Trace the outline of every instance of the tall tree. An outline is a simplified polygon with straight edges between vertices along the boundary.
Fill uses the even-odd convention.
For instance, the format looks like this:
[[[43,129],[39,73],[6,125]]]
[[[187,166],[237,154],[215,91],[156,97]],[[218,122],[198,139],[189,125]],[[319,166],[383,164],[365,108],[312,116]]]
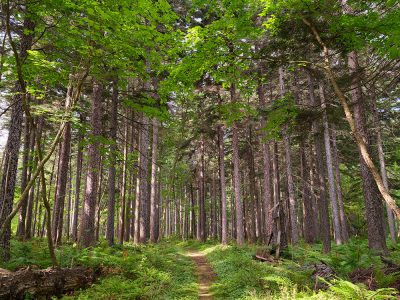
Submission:
[[[111,141],[110,152],[110,164],[108,172],[108,188],[107,221],[106,236],[108,243],[110,246],[114,244],[115,216],[115,200],[116,188],[115,190],[116,182],[116,174],[117,152],[117,136],[118,114],[118,81],[114,79],[112,89],[111,107],[110,124],[110,137]]]
[[[232,140],[233,162],[234,173],[233,176],[234,188],[235,202],[236,224],[236,240],[239,245],[243,245],[244,241],[243,213],[243,208],[241,191],[240,168],[239,147],[239,143],[238,122],[234,121],[232,128]],[[237,98],[235,84],[232,83],[230,89],[231,102],[236,104]]]
[[[95,216],[97,196],[99,180],[100,146],[99,137],[101,134],[101,128],[103,89],[102,83],[95,79],[93,82],[93,91],[91,99],[91,117],[90,121],[91,129],[91,141],[88,147],[88,168],[86,180],[86,185],[83,209],[81,219],[79,243],[82,247],[87,247],[94,246],[95,242],[96,242],[94,233],[95,231]]]
[[[12,211],[13,202],[16,182],[16,176],[18,164],[23,118],[23,103],[25,95],[21,95],[25,91],[25,87],[21,86],[21,80],[17,80],[14,89],[14,94],[12,100],[13,105],[11,110],[11,114],[9,128],[9,132],[6,145],[4,150],[2,166],[0,192],[0,224],[3,224],[5,220]],[[28,14],[28,7],[25,7],[26,16],[23,25],[22,35],[20,40],[19,59],[19,63],[23,63],[27,56],[28,52],[32,46],[35,24],[30,18]],[[4,261],[10,260],[10,247],[11,227],[7,226],[5,233],[0,239],[1,256]],[[9,2],[4,5],[7,14],[6,18],[8,35],[10,40],[12,35],[10,25],[10,11]],[[22,68],[19,64],[18,68]]]
[[[150,203],[150,241],[154,243],[157,241],[157,234],[156,219],[158,218],[157,211],[157,199],[156,195],[157,183],[157,163],[158,133],[159,121],[155,118],[153,120],[152,147],[152,151],[151,174],[151,180]]]

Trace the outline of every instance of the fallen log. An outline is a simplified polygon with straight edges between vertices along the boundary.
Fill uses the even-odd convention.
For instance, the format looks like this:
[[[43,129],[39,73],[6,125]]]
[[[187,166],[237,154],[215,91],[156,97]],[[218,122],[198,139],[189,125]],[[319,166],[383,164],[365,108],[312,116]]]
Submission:
[[[28,295],[36,299],[45,298],[49,298],[52,296],[60,297],[66,293],[88,287],[96,278],[96,272],[91,268],[84,267],[64,268],[49,268],[42,270],[28,267],[14,272],[10,272],[3,269],[0,270],[0,299],[23,299]]]
[[[275,262],[274,258],[272,256],[264,257],[259,255],[255,255],[252,257],[256,260],[258,260],[264,262],[268,262],[272,263]]]

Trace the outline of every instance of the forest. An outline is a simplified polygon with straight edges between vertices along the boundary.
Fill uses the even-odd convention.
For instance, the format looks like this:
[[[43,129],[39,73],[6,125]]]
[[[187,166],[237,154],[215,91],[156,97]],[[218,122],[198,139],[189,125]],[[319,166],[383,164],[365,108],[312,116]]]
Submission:
[[[400,298],[400,0],[1,0],[0,13],[0,299],[391,299]]]

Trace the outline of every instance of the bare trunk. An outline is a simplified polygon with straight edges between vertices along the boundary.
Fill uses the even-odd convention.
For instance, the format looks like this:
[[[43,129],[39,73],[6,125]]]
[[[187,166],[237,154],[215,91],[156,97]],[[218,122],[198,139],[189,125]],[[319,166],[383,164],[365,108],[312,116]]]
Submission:
[[[124,139],[124,149],[123,156],[122,173],[121,196],[120,216],[119,237],[119,244],[123,245],[125,228],[126,216],[126,205],[127,183],[127,169],[128,151],[128,147],[129,127],[127,119],[125,122]],[[126,112],[126,116],[128,117],[128,112]]]
[[[199,162],[200,160],[199,173],[199,226],[200,230],[199,235],[198,237],[200,241],[205,242],[207,237],[206,232],[206,222],[205,199],[205,180],[204,167],[205,169],[204,162],[204,137],[202,136],[201,138],[200,145]]]
[[[334,124],[331,125],[332,135],[332,142],[333,158],[333,162],[335,170],[335,175],[337,195],[339,210],[340,221],[342,226],[342,237],[345,242],[349,239],[349,236],[347,224],[347,220],[345,214],[344,208],[343,197],[341,186],[341,178],[340,174],[339,163],[338,150],[336,142],[336,129]]]
[[[234,187],[235,202],[236,224],[236,240],[238,245],[244,245],[244,238],[243,215],[243,207],[241,191],[240,167],[239,148],[238,125],[236,120],[232,126],[232,139],[233,163],[234,171],[233,175]],[[231,87],[230,91],[232,104],[236,102],[236,96],[235,85],[231,83]]]
[[[60,245],[62,238],[63,227],[64,205],[66,193],[70,153],[71,141],[71,125],[68,121],[65,126],[60,148],[59,157],[59,161],[55,196],[54,205],[52,227],[52,233],[53,241],[55,245]],[[65,103],[66,108],[70,107],[73,93],[73,76],[71,76],[67,92]]]
[[[69,163],[70,167],[69,167],[68,186],[68,196],[67,213],[66,236],[68,241],[70,238],[71,220],[72,199],[72,167],[71,156],[69,159]]]
[[[78,239],[78,222],[79,210],[81,181],[82,165],[83,159],[83,155],[81,143],[83,138],[83,135],[80,131],[78,134],[77,149],[76,168],[75,189],[74,210],[72,226],[72,238],[75,243]],[[80,116],[80,121],[83,122],[84,118],[82,114]]]
[[[376,99],[374,99],[374,105],[373,110],[374,110],[373,114],[376,131],[376,140],[378,151],[378,155],[381,175],[383,183],[386,189],[389,190],[389,186],[388,181],[386,167],[385,158],[382,139],[381,128],[379,123],[379,119],[378,112],[376,105]],[[386,209],[389,228],[390,236],[393,242],[397,243],[396,235],[397,235],[394,217],[393,212],[389,205],[386,202]]]
[[[317,188],[318,192],[318,198],[317,202],[318,204],[320,228],[320,232],[323,242],[323,251],[326,253],[331,250],[331,239],[330,234],[329,213],[328,202],[326,198],[326,187],[324,175],[325,171],[323,161],[323,143],[321,133],[321,125],[319,120],[314,120],[312,124],[312,130],[314,142],[315,150],[315,167],[316,177],[315,184]],[[308,79],[308,86],[311,106],[316,106],[317,104],[315,97],[314,90],[314,83],[313,79],[307,71]]]
[[[193,189],[193,185],[191,182],[190,187],[190,198],[191,204],[190,219],[191,223],[190,225],[191,229],[191,233],[190,237],[193,238],[197,237],[196,236],[196,223],[195,204],[195,198]]]
[[[218,137],[219,159],[219,171],[220,187],[221,209],[221,241],[225,246],[228,242],[228,229],[227,212],[226,193],[225,170],[225,164],[224,159],[225,155],[224,142],[224,130],[221,124],[218,128]]]
[[[143,113],[141,118],[142,122],[140,130],[140,150],[139,157],[140,155],[139,168],[139,180],[140,178],[139,192],[139,239],[141,243],[145,242],[147,240],[149,231],[149,218],[148,212],[149,212],[148,173],[148,166],[149,162],[148,158],[149,134],[149,128],[148,119]]]
[[[99,141],[95,140],[88,145],[88,168],[86,180],[86,187],[83,210],[81,218],[81,223],[79,243],[83,248],[95,245],[95,235],[93,234],[95,231],[95,215],[98,185],[98,170],[100,158]],[[99,82],[95,81],[93,85],[92,105],[91,118],[92,136],[96,138],[101,135],[101,122],[102,108],[101,108],[103,97],[103,88]]]
[[[11,116],[7,141],[3,155],[3,168],[0,186],[0,224],[3,224],[6,219],[12,211],[14,196],[19,155],[23,118],[23,105],[22,101],[23,95],[19,92],[23,92],[23,88],[20,83],[16,83],[15,90],[15,94],[12,98],[13,106],[11,112]],[[24,59],[27,55],[27,51],[31,48],[33,38],[32,34],[35,24],[28,18],[24,20],[24,28],[21,40],[20,59]],[[10,249],[11,225],[7,225],[4,235],[0,239],[0,244],[1,254],[3,261],[8,261],[10,258]]]
[[[311,193],[310,184],[310,171],[306,156],[304,142],[302,139],[300,142],[300,161],[301,167],[302,187],[303,209],[304,236],[305,241],[308,243],[315,243],[317,236],[317,231],[316,216],[314,213],[314,202]]]
[[[110,152],[110,162],[108,180],[108,197],[107,212],[108,210],[107,219],[106,238],[110,247],[114,244],[115,216],[115,199],[116,171],[117,149],[117,137],[118,115],[118,83],[115,79],[113,82],[113,90],[111,102],[110,129],[110,137],[111,141]]]
[[[152,150],[151,174],[151,180],[150,203],[150,241],[154,243],[157,241],[156,222],[156,218],[158,217],[156,213],[156,209],[157,201],[156,197],[157,181],[156,183],[157,175],[157,159],[158,137],[158,128],[159,124],[158,120],[154,118],[153,121],[153,127]]]
[[[30,126],[29,122],[27,118],[25,118],[24,133],[24,144],[23,157],[21,177],[21,192],[25,189],[27,181],[28,175],[28,164],[30,159],[29,155],[31,151],[30,138]],[[25,234],[25,223],[27,206],[27,202],[25,201],[21,208],[19,215],[17,231],[16,235],[23,238]]]
[[[271,179],[271,164],[270,149],[269,142],[265,141],[262,141],[263,170],[263,185],[262,204],[264,219],[263,230],[264,242],[268,242],[269,237],[273,231],[273,220],[272,209],[273,205]],[[264,109],[266,105],[266,101],[265,97],[264,86],[260,82],[258,88],[258,93],[260,108]],[[261,128],[264,128],[266,124],[266,120],[264,116],[262,116],[261,121]],[[261,139],[265,138],[265,134],[261,134]]]
[[[320,81],[319,86],[319,92],[321,101],[321,105],[323,116],[324,142],[325,146],[326,160],[326,164],[328,176],[329,192],[332,208],[332,219],[334,232],[335,242],[339,245],[343,243],[342,225],[340,222],[340,218],[339,209],[337,201],[337,195],[334,176],[333,166],[332,151],[331,149],[330,138],[328,120],[326,103],[325,99],[324,90],[322,83]]]
[[[360,162],[364,196],[366,217],[368,232],[369,247],[372,249],[387,251],[385,238],[383,208],[376,182],[360,150]],[[352,77],[351,84],[351,94],[354,105],[354,118],[356,130],[363,140],[369,153],[369,139],[366,121],[365,110],[365,102],[362,95],[359,76],[360,74],[357,55],[354,51],[348,54],[348,65],[350,73]]]
[[[256,179],[254,163],[254,155],[252,137],[252,126],[250,123],[249,128],[249,151],[248,156],[249,162],[248,160],[249,166],[249,184],[250,182],[249,191],[250,200],[249,205],[249,213],[250,221],[249,219],[250,231],[250,241],[255,243],[256,239],[256,215],[257,217],[256,210],[256,205],[258,202],[258,195],[256,183]]]
[[[35,192],[35,185],[33,185],[29,191],[29,194],[27,200],[26,216],[25,225],[25,232],[24,239],[29,240],[32,236],[32,230],[33,208]],[[32,175],[36,169],[38,161],[38,157],[34,156],[35,144],[35,138],[41,138],[41,132],[43,121],[42,117],[36,129],[31,132],[30,143],[32,147],[31,151],[32,151],[31,155],[33,160],[33,164],[28,167],[28,176],[27,178],[29,182]]]

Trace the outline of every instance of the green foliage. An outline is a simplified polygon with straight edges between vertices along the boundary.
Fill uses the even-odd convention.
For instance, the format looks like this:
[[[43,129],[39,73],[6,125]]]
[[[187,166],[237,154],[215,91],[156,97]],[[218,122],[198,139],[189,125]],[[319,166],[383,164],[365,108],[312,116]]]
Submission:
[[[71,296],[65,296],[64,299],[133,299],[137,298],[144,299],[196,299],[198,288],[192,262],[184,254],[181,248],[171,243],[163,242],[156,245],[148,245],[134,246],[130,245],[109,247],[105,242],[96,247],[85,249],[79,249],[74,245],[68,244],[58,248],[56,254],[61,266],[66,267],[81,265],[105,269],[109,274],[86,290],[78,291]],[[12,260],[6,264],[0,265],[0,267],[14,270],[27,265],[35,265],[40,268],[47,268],[51,263],[45,240],[35,239],[29,242],[12,241]]]
[[[295,125],[296,116],[298,115],[298,111],[295,105],[294,97],[290,94],[286,94],[285,96],[273,102],[272,106],[265,111],[266,119],[266,125],[262,129],[266,134],[266,138],[271,139],[276,139],[282,137],[282,130],[284,126],[288,126],[289,128]]]
[[[225,246],[217,245],[210,241],[204,244],[194,241],[190,241],[182,243],[185,247],[198,249],[204,252],[217,275],[216,281],[212,288],[216,299],[339,299],[395,299],[396,290],[387,287],[399,278],[398,273],[386,277],[381,271],[383,267],[379,257],[370,252],[365,240],[356,239],[350,241],[349,244],[338,246],[334,245],[331,254],[321,254],[322,244],[313,245],[301,244],[289,249],[290,259],[283,259],[279,262],[274,264],[259,262],[251,257],[261,247],[256,245],[239,247],[233,245]],[[338,277],[331,282],[327,283],[327,289],[314,291],[315,282],[311,278],[313,270],[313,264],[321,263],[321,261],[332,267]],[[347,274],[358,268],[371,268],[375,269],[375,278],[381,288],[374,291],[367,289],[363,284],[355,284],[347,280]],[[398,251],[394,251],[392,256],[394,260],[398,255]]]
[[[323,295],[325,299],[338,299],[353,300],[376,299],[397,299],[396,295],[397,293],[396,289],[387,288],[379,289],[375,291],[368,290],[364,287],[366,286],[354,284],[348,281],[342,280],[336,280],[329,284],[329,288],[326,292],[318,293]]]

